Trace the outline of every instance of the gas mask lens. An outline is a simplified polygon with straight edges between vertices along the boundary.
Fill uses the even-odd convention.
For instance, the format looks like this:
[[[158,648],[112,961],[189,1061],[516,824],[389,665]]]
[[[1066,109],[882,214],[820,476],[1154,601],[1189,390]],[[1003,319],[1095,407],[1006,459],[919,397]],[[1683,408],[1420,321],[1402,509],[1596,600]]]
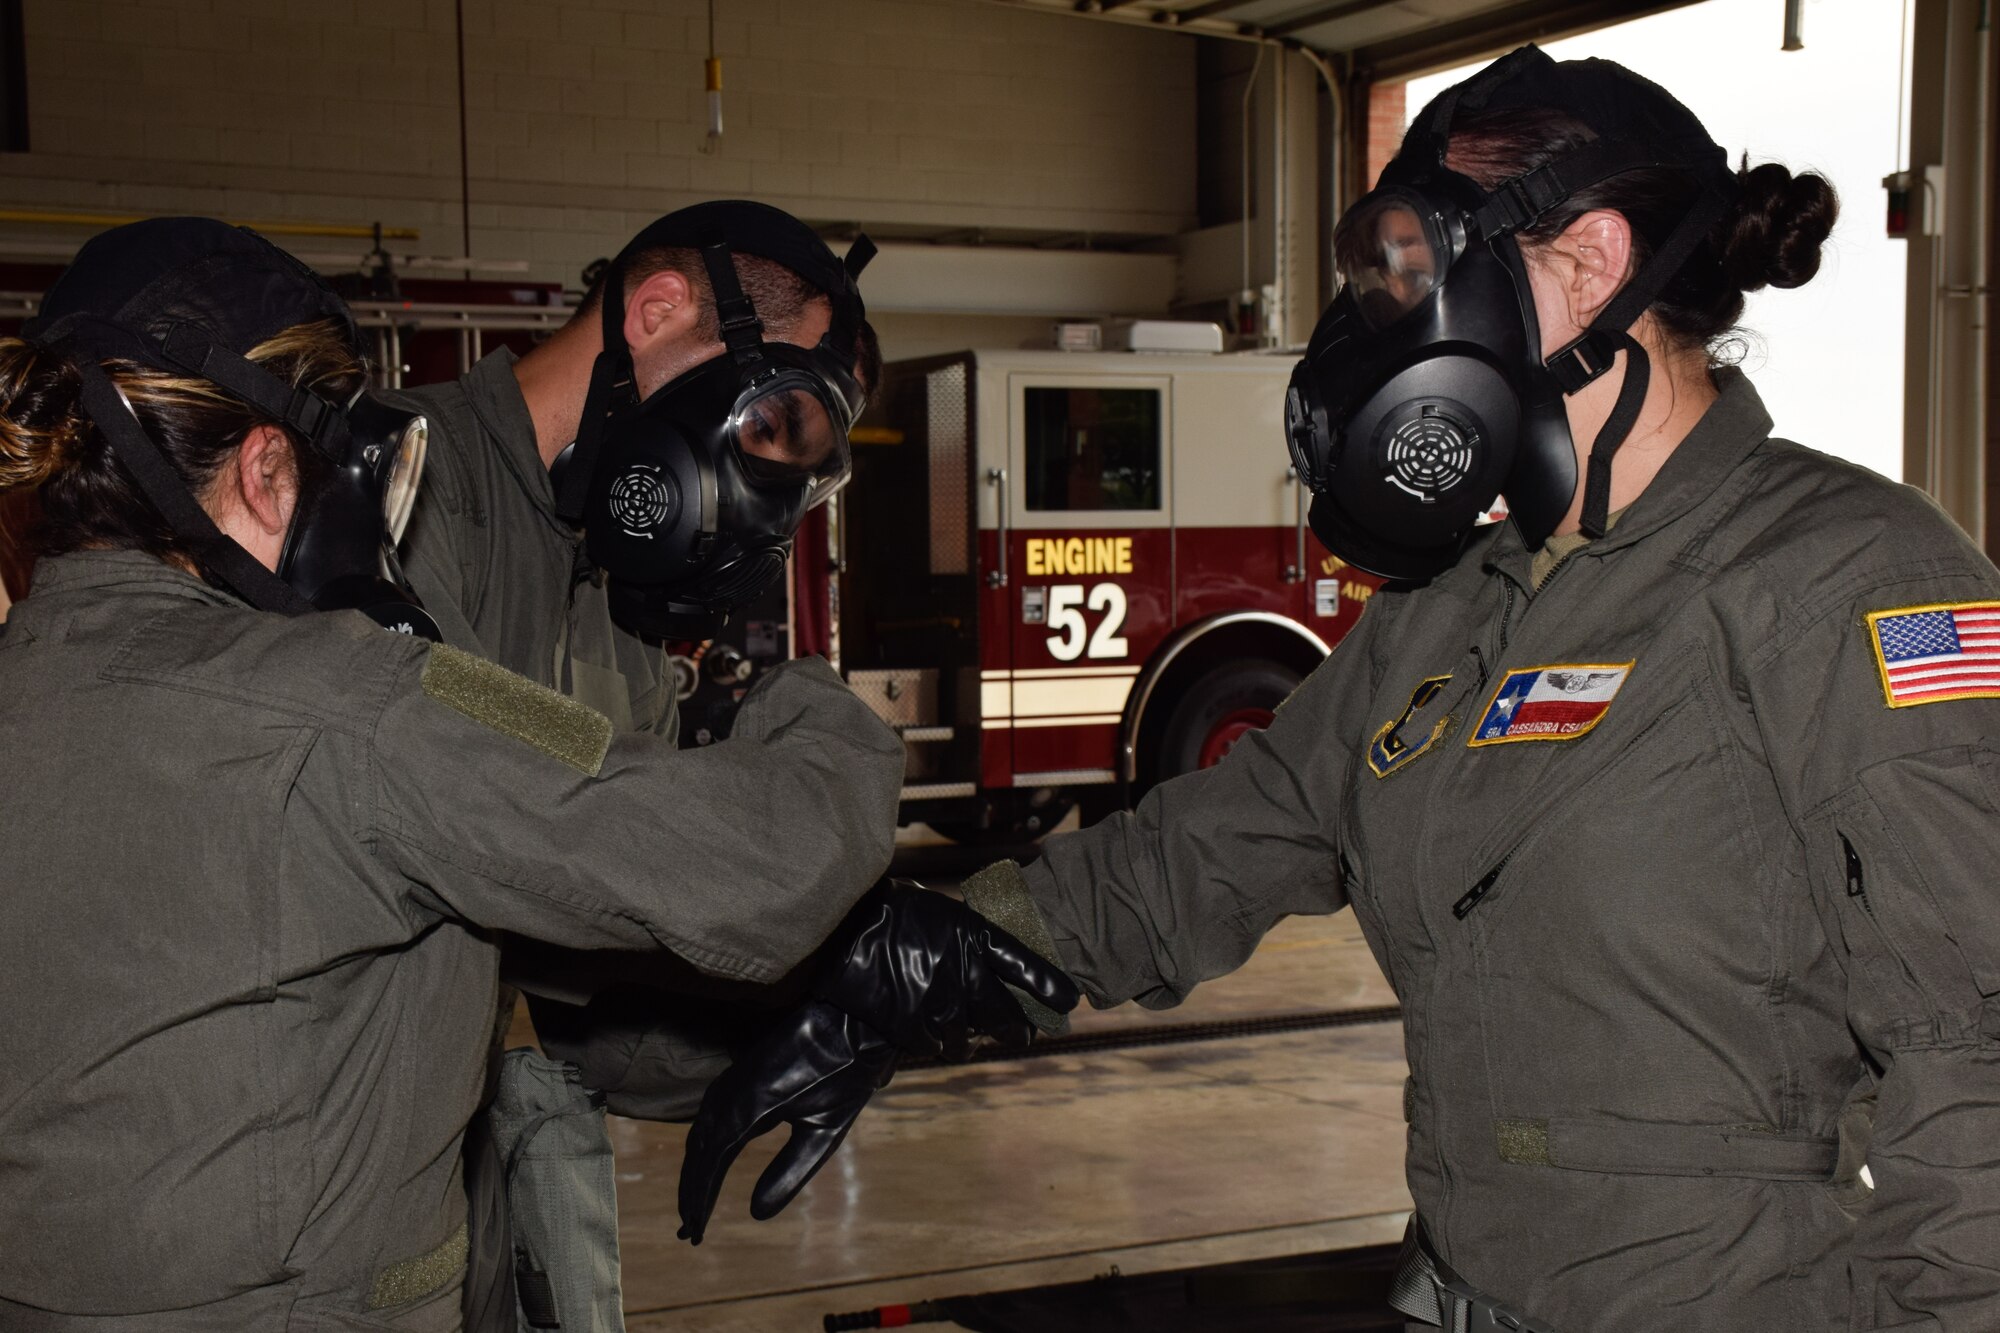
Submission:
[[[421,415],[411,418],[397,439],[393,439],[385,446],[390,452],[388,471],[383,480],[384,507],[387,541],[391,547],[399,544],[412,512],[422,475],[427,451],[428,432],[427,419]]]
[[[787,370],[754,384],[741,395],[729,422],[729,437],[749,479],[767,485],[809,485],[813,505],[824,501],[846,478],[851,467],[845,411],[829,402],[829,392],[812,376],[799,370]]]
[[[1375,201],[1364,201],[1338,226],[1334,240],[1335,260],[1344,285],[1350,289],[1357,307],[1368,325],[1379,330],[1406,316],[1436,288],[1442,266],[1416,206],[1410,199],[1392,195]]]

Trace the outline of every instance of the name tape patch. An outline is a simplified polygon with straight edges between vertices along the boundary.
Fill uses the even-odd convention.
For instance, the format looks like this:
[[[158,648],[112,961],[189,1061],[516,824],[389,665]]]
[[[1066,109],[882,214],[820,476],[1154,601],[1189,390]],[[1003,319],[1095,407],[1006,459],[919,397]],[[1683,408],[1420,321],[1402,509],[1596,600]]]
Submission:
[[[1562,741],[1576,739],[1591,730],[1606,714],[1635,663],[1618,664],[1563,664],[1512,670],[1502,680],[1468,740],[1469,747],[1527,741]]]
[[[2000,697],[2000,601],[1910,606],[1867,614],[1876,660],[1889,708],[1900,708],[1955,699]]]

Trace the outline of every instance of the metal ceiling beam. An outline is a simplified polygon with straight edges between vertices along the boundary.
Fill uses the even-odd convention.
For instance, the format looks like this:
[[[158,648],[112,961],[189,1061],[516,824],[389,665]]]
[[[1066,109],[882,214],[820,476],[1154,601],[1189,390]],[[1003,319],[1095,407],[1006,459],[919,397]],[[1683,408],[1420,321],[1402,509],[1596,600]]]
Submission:
[[[1328,4],[1264,26],[1265,33],[1272,37],[1286,37],[1323,23],[1328,23],[1387,7],[1398,0],[1345,0],[1344,3]]]
[[[1164,15],[1169,16],[1168,21],[1179,23],[1193,22],[1223,14],[1246,7],[1257,0],[1205,0],[1205,2],[1193,5],[1184,9],[1160,11]]]
[[[1356,49],[1353,56],[1356,69],[1365,70],[1376,82],[1397,81],[1439,69],[1470,63],[1531,41],[1555,39],[1686,6],[1696,0],[1518,0],[1504,7]]]

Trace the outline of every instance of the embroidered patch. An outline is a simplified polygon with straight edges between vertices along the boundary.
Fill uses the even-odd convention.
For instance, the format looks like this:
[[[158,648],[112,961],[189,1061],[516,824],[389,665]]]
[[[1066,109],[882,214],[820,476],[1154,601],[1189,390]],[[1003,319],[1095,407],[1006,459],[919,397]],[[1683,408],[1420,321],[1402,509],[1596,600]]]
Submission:
[[[1415,689],[1402,713],[1382,727],[1371,740],[1368,750],[1368,764],[1378,779],[1428,750],[1443,734],[1451,720],[1449,716],[1440,719],[1420,743],[1412,746],[1400,736],[1400,728],[1408,722],[1412,714],[1431,703],[1451,678],[1448,674],[1424,679]]]
[[[1888,707],[1899,708],[1956,699],[2000,697],[2000,601],[1902,607],[1869,613],[1866,618],[1873,636],[1873,647]]]
[[[1527,741],[1561,741],[1574,739],[1590,731],[1605,715],[1635,663],[1618,664],[1562,664],[1509,671],[1500,684],[1468,741],[1468,747]]]

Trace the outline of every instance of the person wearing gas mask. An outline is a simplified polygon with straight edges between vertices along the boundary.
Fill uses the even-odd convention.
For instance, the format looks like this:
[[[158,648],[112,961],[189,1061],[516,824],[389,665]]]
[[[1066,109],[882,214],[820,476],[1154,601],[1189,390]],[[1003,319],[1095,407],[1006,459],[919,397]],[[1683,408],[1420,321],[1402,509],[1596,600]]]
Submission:
[[[1350,208],[1334,234],[1343,287],[1316,329],[1291,385],[1286,427],[1320,538],[1337,556],[1389,578],[1354,630],[1276,715],[1216,767],[1159,785],[1132,812],[1048,841],[1038,861],[985,869],[966,888],[1033,920],[1093,1003],[1167,1006],[1243,961],[1280,917],[1351,907],[1404,1008],[1412,1227],[1393,1301],[1414,1330],[1916,1329],[1969,1333],[2000,1329],[2000,1001],[2000,571],[1919,492],[1779,438],[1749,381],[1719,358],[1749,290],[1807,282],[1836,216],[1831,186],[1771,163],[1736,170],[1692,114],[1659,87],[1607,61],[1555,62],[1529,46],[1449,89],[1421,112],[1375,190]],[[764,1074],[741,1062],[702,1112],[683,1206],[699,1219],[732,1148],[798,1101],[781,1051]],[[867,1002],[833,1004],[862,1031],[882,1031]],[[1474,526],[1497,493],[1511,511],[1504,524]]]
[[[613,258],[570,323],[521,358],[496,350],[458,381],[393,396],[432,421],[429,473],[404,549],[409,577],[451,642],[590,704],[626,727],[674,735],[674,697],[659,641],[707,638],[780,577],[803,514],[835,492],[850,472],[847,433],[881,364],[856,281],[875,249],[860,237],[842,260],[803,222],[766,204],[724,199],[681,209],[646,227]],[[510,1282],[530,1316],[541,1291],[569,1328],[616,1327],[620,1312],[614,1187],[602,1110],[658,1120],[687,1120],[736,1045],[756,1037],[812,977],[804,971],[781,989],[720,988],[649,956],[570,952],[509,940],[501,975],[525,992],[544,1053],[510,1053],[498,1077],[493,1122],[476,1124],[468,1170],[476,1215],[468,1327],[513,1327]],[[1076,999],[1065,978],[949,899],[884,885],[826,953],[865,952],[888,931],[994,960],[971,993],[985,998],[975,1031],[1026,1038],[998,975],[1070,1007]],[[726,848],[660,866],[662,877],[730,880],[737,873]],[[766,928],[803,940],[818,923],[772,919]],[[858,849],[884,830],[854,829]],[[925,966],[919,952],[897,955],[901,966]]]
[[[0,854],[9,912],[0,947],[0,1229],[0,1325],[12,1329],[458,1329],[469,1239],[460,1142],[483,1095],[497,1001],[498,932],[575,950],[618,949],[722,981],[761,986],[797,968],[887,865],[902,768],[901,744],[822,662],[790,663],[750,692],[731,738],[696,752],[619,729],[585,705],[442,643],[396,567],[390,535],[418,480],[426,423],[366,391],[350,313],[311,272],[254,234],[203,218],[133,223],[88,242],[18,339],[0,340],[0,491],[34,488],[42,515],[34,586],[0,628],[0,755],[11,814]],[[695,857],[727,858],[727,879],[662,873]]]

